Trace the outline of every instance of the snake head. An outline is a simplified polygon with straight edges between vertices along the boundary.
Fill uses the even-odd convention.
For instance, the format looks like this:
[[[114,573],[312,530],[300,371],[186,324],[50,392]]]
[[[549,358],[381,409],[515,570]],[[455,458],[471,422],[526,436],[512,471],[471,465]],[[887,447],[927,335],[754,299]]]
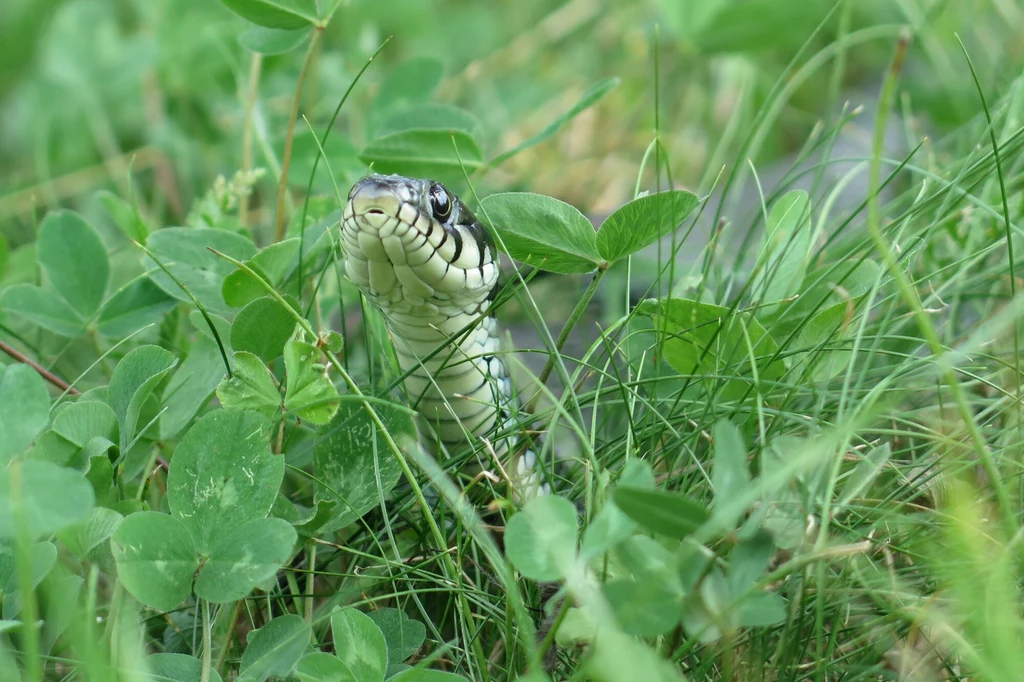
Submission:
[[[496,284],[498,275],[497,255],[491,235],[459,198],[438,182],[393,175],[370,175],[357,182],[350,191],[342,220],[342,236],[349,278],[381,307],[430,317],[438,311],[446,314],[472,312],[485,302]]]

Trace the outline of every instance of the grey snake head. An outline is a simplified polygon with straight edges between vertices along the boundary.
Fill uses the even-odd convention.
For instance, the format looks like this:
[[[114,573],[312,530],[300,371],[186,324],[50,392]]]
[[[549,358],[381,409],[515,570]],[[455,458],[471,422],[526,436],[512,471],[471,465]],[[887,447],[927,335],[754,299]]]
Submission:
[[[371,175],[357,182],[350,191],[342,222],[342,235],[350,279],[388,314],[435,318],[439,314],[480,313],[498,281],[497,254],[490,234],[461,200],[439,183],[393,175]]]

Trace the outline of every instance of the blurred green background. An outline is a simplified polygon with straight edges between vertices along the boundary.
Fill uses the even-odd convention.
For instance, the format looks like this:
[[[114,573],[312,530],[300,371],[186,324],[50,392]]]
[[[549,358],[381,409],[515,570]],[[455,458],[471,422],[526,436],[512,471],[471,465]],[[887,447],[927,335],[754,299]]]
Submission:
[[[909,26],[915,40],[904,76],[902,107],[927,131],[942,135],[979,113],[977,93],[955,35],[964,40],[986,89],[998,93],[1024,65],[1024,10],[1015,0],[861,0],[837,5],[833,0],[746,0],[549,1],[350,0],[341,4],[326,30],[304,94],[301,111],[315,127],[324,125],[357,71],[387,36],[394,36],[344,107],[327,150],[337,176],[361,171],[354,150],[364,145],[373,123],[372,99],[395,66],[417,57],[434,57],[445,65],[436,100],[469,109],[479,120],[486,159],[540,130],[598,80],[612,75],[623,79],[620,87],[545,143],[525,152],[486,176],[485,188],[522,188],[557,196],[594,215],[606,212],[632,196],[640,162],[655,130],[655,45],[659,51],[658,120],[676,184],[705,193],[723,166],[745,162],[737,154],[770,90],[806,42],[799,64],[808,73],[751,154],[759,165],[782,161],[799,149],[817,120],[836,114],[844,101],[871,106],[901,26]],[[245,94],[253,55],[238,40],[251,25],[213,0],[5,0],[0,5],[0,231],[14,248],[31,241],[40,215],[60,204],[93,214],[92,193],[102,188],[137,201],[154,226],[182,224],[189,207],[208,190],[219,173],[229,178],[241,164]],[[263,59],[255,117],[254,166],[272,169],[281,156],[288,112],[305,47]],[[316,147],[300,117],[291,176],[297,190],[304,189]],[[258,228],[272,224],[276,181],[269,172],[255,191],[252,223]],[[837,62],[821,51],[839,36],[847,49]],[[320,172],[314,191],[333,195],[330,179]]]

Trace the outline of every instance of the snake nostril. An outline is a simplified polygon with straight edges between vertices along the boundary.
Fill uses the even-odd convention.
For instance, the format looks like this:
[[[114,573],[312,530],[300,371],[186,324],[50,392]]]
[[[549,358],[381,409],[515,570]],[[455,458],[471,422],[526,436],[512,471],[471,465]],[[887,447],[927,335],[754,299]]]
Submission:
[[[369,209],[366,213],[370,215],[384,215],[385,213],[383,210],[375,208],[371,209]]]

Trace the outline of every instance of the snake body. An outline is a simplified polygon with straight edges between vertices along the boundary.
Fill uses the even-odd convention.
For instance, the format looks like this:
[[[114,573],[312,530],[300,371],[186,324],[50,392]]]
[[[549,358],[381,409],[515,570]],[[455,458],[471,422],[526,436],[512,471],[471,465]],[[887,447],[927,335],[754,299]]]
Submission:
[[[405,387],[420,416],[421,440],[433,454],[458,452],[474,441],[499,432],[504,436],[488,441],[499,459],[516,458],[501,463],[519,497],[546,491],[537,475],[534,451],[519,447],[519,438],[507,428],[516,405],[508,369],[502,357],[498,321],[488,311],[498,286],[499,267],[494,241],[488,230],[458,198],[438,182],[392,175],[371,175],[357,182],[350,191],[342,219],[341,237],[348,277],[383,314],[392,337],[399,364],[406,376]]]

